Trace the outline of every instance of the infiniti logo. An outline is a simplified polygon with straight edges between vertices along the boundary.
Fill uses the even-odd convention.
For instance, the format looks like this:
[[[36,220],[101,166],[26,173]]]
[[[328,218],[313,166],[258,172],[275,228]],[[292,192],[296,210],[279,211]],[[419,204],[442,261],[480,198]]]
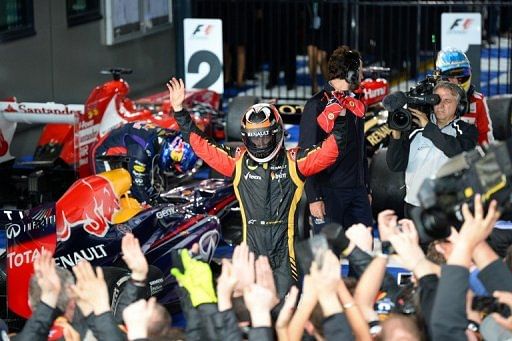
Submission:
[[[6,230],[6,235],[8,239],[13,239],[17,237],[20,233],[21,232],[21,228],[19,224],[8,224]]]

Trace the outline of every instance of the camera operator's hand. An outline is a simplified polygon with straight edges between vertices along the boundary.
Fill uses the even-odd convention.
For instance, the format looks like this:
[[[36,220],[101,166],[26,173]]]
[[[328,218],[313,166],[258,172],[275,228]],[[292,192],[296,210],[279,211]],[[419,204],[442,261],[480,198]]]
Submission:
[[[459,233],[458,239],[448,260],[447,263],[450,264],[462,266],[469,268],[471,262],[472,254],[477,245],[488,237],[500,215],[499,211],[497,209],[497,202],[493,199],[488,208],[487,214],[484,217],[484,210],[481,199],[481,195],[477,194],[474,198],[474,214],[471,212],[467,203],[462,206],[462,212],[464,219],[464,223]]]
[[[391,129],[391,135],[393,139],[400,139],[401,135],[401,132],[397,130]]]
[[[481,199],[481,195],[477,194],[474,198],[474,215],[470,210],[468,204],[464,204],[462,207],[462,213],[464,218],[464,222],[458,236],[458,243],[463,242],[470,244],[472,248],[488,237],[494,227],[496,222],[500,215],[499,211],[497,209],[497,201],[492,200],[488,208],[486,216],[485,214]]]
[[[404,267],[413,272],[418,279],[429,273],[433,272],[430,266],[430,262],[426,258],[422,250],[417,241],[417,232],[414,230],[410,230],[404,229],[401,233],[390,236],[389,240],[397,254],[400,262]]]
[[[178,112],[183,109],[182,104],[184,100],[185,96],[185,88],[183,80],[180,78],[179,80],[174,77],[166,84],[169,91],[169,96],[171,104],[173,108],[174,112]]]
[[[414,117],[413,120],[416,124],[422,128],[424,128],[427,124],[429,121],[427,114],[415,109],[409,108],[409,109]]]
[[[419,238],[416,227],[414,223],[411,219],[404,218],[398,221],[398,225],[401,228],[402,232],[409,233],[414,239],[417,245],[418,243],[419,245]]]
[[[325,209],[325,205],[324,201],[317,201],[309,204],[310,214],[314,217],[320,219],[324,219],[326,213]]]
[[[390,236],[397,233],[397,229],[396,229],[398,217],[393,210],[388,209],[388,210],[381,211],[378,215],[378,227],[380,239],[382,241],[388,241]]]
[[[511,292],[501,291],[494,291],[493,296],[497,298],[499,302],[508,305],[511,310],[512,310],[512,294]],[[490,314],[496,321],[498,323],[502,326],[510,331],[512,331],[512,315],[507,318],[504,317],[497,313]]]
[[[346,237],[350,239],[357,247],[364,251],[368,253],[372,252],[373,247],[373,243],[372,228],[368,227],[363,224],[359,223],[360,224],[355,224],[348,228],[345,233]]]

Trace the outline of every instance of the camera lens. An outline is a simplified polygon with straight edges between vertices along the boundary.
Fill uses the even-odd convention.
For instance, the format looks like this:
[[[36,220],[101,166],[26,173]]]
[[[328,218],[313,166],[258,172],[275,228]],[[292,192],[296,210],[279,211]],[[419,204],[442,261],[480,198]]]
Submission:
[[[389,120],[389,122],[390,128],[402,131],[407,131],[410,127],[412,123],[412,114],[405,109],[400,109],[390,113]]]
[[[449,237],[451,233],[450,225],[446,216],[444,212],[440,211],[432,212],[424,211],[421,215],[421,220],[426,234],[435,240],[444,239]]]
[[[402,112],[398,112],[394,117],[394,119],[395,123],[399,126],[403,126],[407,125],[408,121],[409,121],[407,115],[406,115]]]

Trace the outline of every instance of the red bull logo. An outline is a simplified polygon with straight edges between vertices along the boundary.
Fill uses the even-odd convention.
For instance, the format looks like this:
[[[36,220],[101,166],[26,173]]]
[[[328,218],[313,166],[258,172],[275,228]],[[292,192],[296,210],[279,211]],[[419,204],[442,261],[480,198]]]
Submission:
[[[115,214],[120,210],[119,197],[129,189],[131,181],[128,172],[123,169],[118,169],[96,175],[79,180],[72,185],[56,204],[56,221],[57,239],[60,241],[66,241],[71,235],[72,228],[81,225],[86,232],[95,236],[100,237],[105,236],[114,219]]]

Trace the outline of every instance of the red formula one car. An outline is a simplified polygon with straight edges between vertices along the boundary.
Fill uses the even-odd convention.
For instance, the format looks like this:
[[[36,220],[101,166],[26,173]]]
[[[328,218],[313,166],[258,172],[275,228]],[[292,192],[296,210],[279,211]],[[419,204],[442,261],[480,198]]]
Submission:
[[[83,105],[67,105],[51,103],[18,103],[13,97],[8,101],[0,102],[0,170],[3,175],[0,179],[0,185],[7,189],[0,196],[0,206],[31,207],[45,202],[57,200],[77,177],[83,177],[91,174],[91,162],[89,151],[98,140],[114,128],[124,123],[143,120],[151,122],[158,126],[170,129],[179,129],[172,115],[172,106],[165,91],[160,93],[133,101],[128,98],[129,85],[121,76],[132,72],[131,70],[115,68],[101,73],[111,74],[113,79],[95,87]],[[194,116],[197,125],[215,139],[224,139],[224,114],[220,110],[220,94],[209,90],[187,91],[185,105]],[[48,123],[44,127],[32,157],[21,160],[13,161],[9,153],[9,148],[17,122]]]

